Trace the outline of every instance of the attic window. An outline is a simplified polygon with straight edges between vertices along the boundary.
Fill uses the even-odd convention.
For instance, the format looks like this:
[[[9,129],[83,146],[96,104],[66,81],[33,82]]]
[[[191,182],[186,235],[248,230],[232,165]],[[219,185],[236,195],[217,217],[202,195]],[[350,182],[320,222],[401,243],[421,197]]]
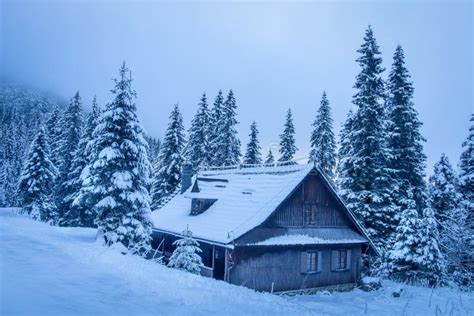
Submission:
[[[193,198],[191,202],[191,214],[189,215],[198,215],[204,212],[212,206],[212,204],[216,201],[218,201],[215,199],[214,199]]]

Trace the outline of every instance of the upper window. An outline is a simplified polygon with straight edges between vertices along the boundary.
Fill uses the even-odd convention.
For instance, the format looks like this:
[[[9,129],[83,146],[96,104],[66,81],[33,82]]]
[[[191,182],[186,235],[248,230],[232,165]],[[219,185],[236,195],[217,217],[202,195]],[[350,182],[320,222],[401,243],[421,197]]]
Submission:
[[[303,207],[305,207],[305,224],[308,225],[312,225],[316,224],[316,205],[314,204],[307,204]]]

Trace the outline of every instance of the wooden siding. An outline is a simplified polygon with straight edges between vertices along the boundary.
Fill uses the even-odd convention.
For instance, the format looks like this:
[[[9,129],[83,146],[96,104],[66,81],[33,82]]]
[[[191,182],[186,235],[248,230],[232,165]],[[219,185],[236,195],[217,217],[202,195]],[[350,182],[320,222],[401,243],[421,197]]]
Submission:
[[[360,277],[360,268],[361,246],[337,245],[330,246],[294,247],[237,247],[232,254],[234,265],[230,271],[229,282],[233,284],[245,286],[256,290],[267,291],[271,291],[273,286],[273,291],[281,291],[307,289],[328,286],[356,283]],[[301,273],[301,253],[305,251],[322,251],[321,271],[314,273]],[[351,258],[351,268],[344,271],[331,271],[331,249],[351,249],[352,253]]]
[[[271,227],[298,227],[305,226],[328,227],[355,227],[343,209],[343,207],[334,197],[331,192],[326,186],[318,174],[309,174],[302,183],[295,190],[291,196],[284,201],[262,226]],[[311,225],[305,222],[305,210],[315,206],[316,212],[316,216],[315,223]]]

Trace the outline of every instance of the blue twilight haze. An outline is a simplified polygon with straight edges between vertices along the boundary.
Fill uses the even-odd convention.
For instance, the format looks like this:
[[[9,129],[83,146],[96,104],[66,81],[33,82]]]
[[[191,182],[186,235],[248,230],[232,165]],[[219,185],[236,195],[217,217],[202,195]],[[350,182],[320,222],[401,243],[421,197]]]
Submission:
[[[239,133],[243,146],[247,143],[250,124],[254,119],[258,124],[263,152],[269,144],[277,142],[282,129],[287,108],[291,107],[295,121],[298,157],[307,156],[312,122],[323,91],[327,92],[332,108],[337,133],[351,106],[352,88],[359,68],[355,60],[367,25],[372,25],[383,55],[386,77],[391,66],[393,53],[397,44],[403,46],[415,89],[414,103],[424,124],[422,131],[426,139],[425,150],[428,157],[428,174],[442,152],[446,152],[454,165],[458,161],[462,142],[467,135],[469,117],[473,110],[473,5],[471,1],[387,1],[371,1],[301,2],[241,2],[225,3],[129,1],[27,1],[4,0],[0,3],[1,51],[0,73],[3,80],[18,82],[54,92],[69,100],[79,89],[87,107],[95,93],[101,105],[110,100],[111,79],[124,59],[132,70],[140,118],[147,131],[153,136],[162,137],[173,105],[179,103],[188,129],[202,92],[206,92],[211,104],[218,90],[234,89],[238,107]]]

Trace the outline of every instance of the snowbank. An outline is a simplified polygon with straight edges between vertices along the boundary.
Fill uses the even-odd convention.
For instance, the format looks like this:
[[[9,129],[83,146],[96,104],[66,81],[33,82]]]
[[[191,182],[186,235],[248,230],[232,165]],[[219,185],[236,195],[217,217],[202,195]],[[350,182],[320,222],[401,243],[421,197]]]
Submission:
[[[11,209],[0,209],[0,315],[212,315],[216,314],[229,315],[403,315],[472,315],[474,311],[474,298],[472,293],[463,293],[447,288],[432,290],[426,288],[403,286],[402,296],[396,299],[390,294],[401,285],[391,282],[384,282],[381,290],[367,293],[360,290],[342,293],[307,295],[283,297],[255,292],[245,288],[171,269],[135,256],[121,255],[118,251],[100,246],[95,240],[96,229],[52,227],[15,214]]]

